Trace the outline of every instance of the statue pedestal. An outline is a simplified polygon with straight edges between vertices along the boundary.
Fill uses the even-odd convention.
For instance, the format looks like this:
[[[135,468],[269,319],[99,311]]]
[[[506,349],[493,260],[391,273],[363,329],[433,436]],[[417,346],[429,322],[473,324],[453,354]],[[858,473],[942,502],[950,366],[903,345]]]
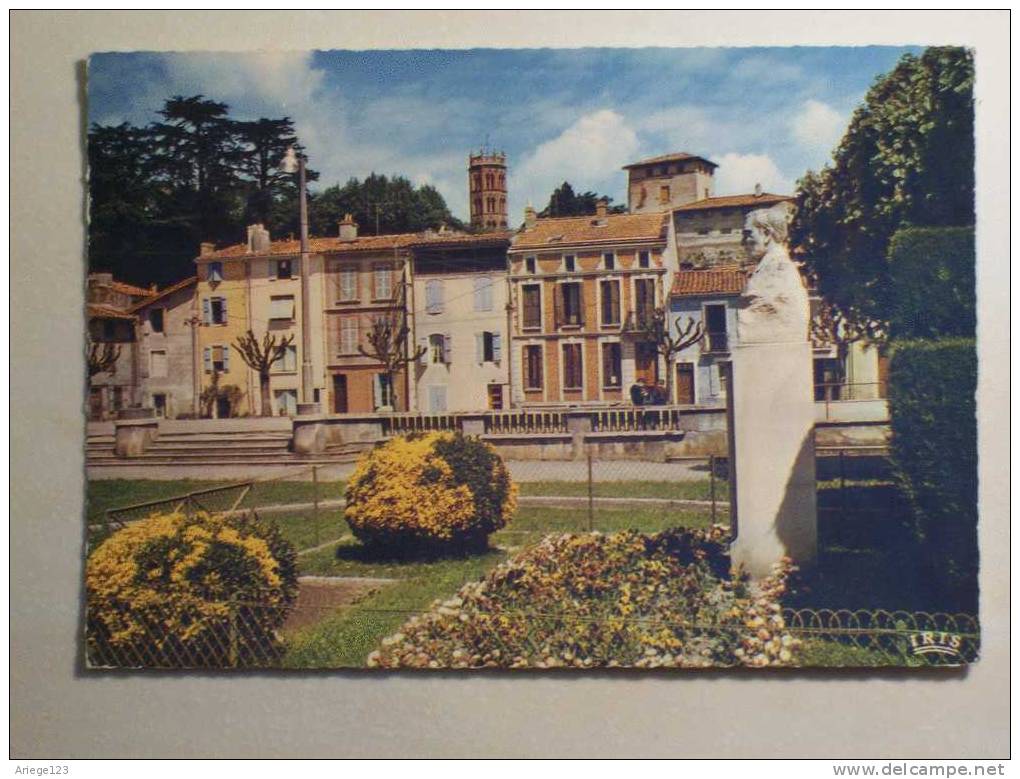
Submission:
[[[771,566],[786,555],[802,566],[813,563],[817,554],[817,520],[814,439],[815,422],[812,383],[812,347],[806,342],[758,343],[733,347],[728,396],[730,407],[731,486],[731,517],[735,523],[736,537],[730,551],[734,567],[741,565],[754,579],[769,575]]]

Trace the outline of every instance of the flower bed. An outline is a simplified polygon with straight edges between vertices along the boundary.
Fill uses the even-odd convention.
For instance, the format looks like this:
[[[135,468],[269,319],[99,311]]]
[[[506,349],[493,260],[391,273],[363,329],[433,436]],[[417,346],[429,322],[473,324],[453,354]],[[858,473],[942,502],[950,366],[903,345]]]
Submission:
[[[771,577],[754,584],[729,577],[728,529],[717,526],[707,530],[674,529],[651,535],[634,532],[551,536],[491,572],[484,580],[465,585],[454,598],[435,602],[429,612],[411,619],[367,658],[373,667],[464,668],[491,667],[535,668],[772,666],[794,664],[800,643],[786,632],[779,603],[791,566],[780,564]]]

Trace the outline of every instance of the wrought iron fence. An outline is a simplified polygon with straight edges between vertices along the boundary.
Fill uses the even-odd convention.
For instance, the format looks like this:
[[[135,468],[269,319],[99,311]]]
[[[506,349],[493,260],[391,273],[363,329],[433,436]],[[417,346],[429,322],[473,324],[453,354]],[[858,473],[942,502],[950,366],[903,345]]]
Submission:
[[[89,668],[130,669],[249,669],[330,665],[328,660],[302,661],[299,652],[308,627],[330,617],[369,621],[385,618],[397,625],[422,613],[405,609],[381,609],[302,602],[301,595],[293,605],[272,607],[250,602],[209,603],[188,613],[170,602],[131,611],[120,624],[109,617],[109,609],[89,613],[85,644],[86,662]],[[783,624],[772,628],[774,636],[792,638],[790,658],[775,664],[790,667],[853,667],[857,668],[959,666],[976,662],[980,652],[979,623],[975,615],[918,612],[782,609]],[[689,660],[675,665],[728,668],[745,664],[728,652],[707,662],[697,650],[707,646],[734,646],[757,631],[739,623],[676,622],[638,616],[597,617],[514,608],[499,610],[500,619],[472,620],[472,634],[479,647],[462,646],[465,659],[481,647],[507,646],[499,625],[525,626],[529,645],[541,648],[543,637],[558,633],[562,637],[564,624],[585,623],[587,635],[597,623],[605,631],[606,649],[620,642],[612,636],[631,627],[672,633],[693,653]],[[603,651],[600,657],[577,656],[575,667],[586,669],[629,666]],[[495,661],[430,666],[435,667],[514,667],[514,654],[508,651]],[[326,656],[344,656],[349,646],[327,646]],[[386,635],[377,636],[381,646]]]

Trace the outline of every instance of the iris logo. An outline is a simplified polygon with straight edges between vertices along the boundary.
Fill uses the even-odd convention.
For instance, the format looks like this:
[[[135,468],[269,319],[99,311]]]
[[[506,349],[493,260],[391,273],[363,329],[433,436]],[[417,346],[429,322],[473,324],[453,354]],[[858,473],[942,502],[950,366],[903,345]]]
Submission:
[[[961,660],[960,649],[962,645],[962,638],[958,635],[951,633],[929,631],[910,635],[911,653],[918,656],[941,656]]]

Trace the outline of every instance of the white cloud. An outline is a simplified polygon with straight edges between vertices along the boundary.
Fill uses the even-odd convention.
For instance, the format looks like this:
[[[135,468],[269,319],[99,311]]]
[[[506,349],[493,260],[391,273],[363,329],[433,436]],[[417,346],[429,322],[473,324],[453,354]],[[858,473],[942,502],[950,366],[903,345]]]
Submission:
[[[541,144],[523,158],[520,164],[511,170],[510,194],[511,200],[510,223],[520,222],[520,210],[528,200],[541,210],[551,193],[562,181],[569,181],[577,191],[593,190],[612,195],[608,188],[623,181],[621,166],[634,160],[639,144],[638,135],[619,113],[605,108],[582,116],[554,138]]]
[[[799,111],[791,118],[791,128],[794,138],[800,143],[815,150],[830,151],[835,147],[842,135],[847,124],[847,118],[825,103],[811,99],[803,103]]]
[[[711,157],[719,166],[715,173],[715,195],[740,194],[753,192],[756,184],[760,184],[765,191],[781,194],[792,194],[794,187],[793,181],[782,174],[775,162],[766,154],[744,154],[728,153]]]

